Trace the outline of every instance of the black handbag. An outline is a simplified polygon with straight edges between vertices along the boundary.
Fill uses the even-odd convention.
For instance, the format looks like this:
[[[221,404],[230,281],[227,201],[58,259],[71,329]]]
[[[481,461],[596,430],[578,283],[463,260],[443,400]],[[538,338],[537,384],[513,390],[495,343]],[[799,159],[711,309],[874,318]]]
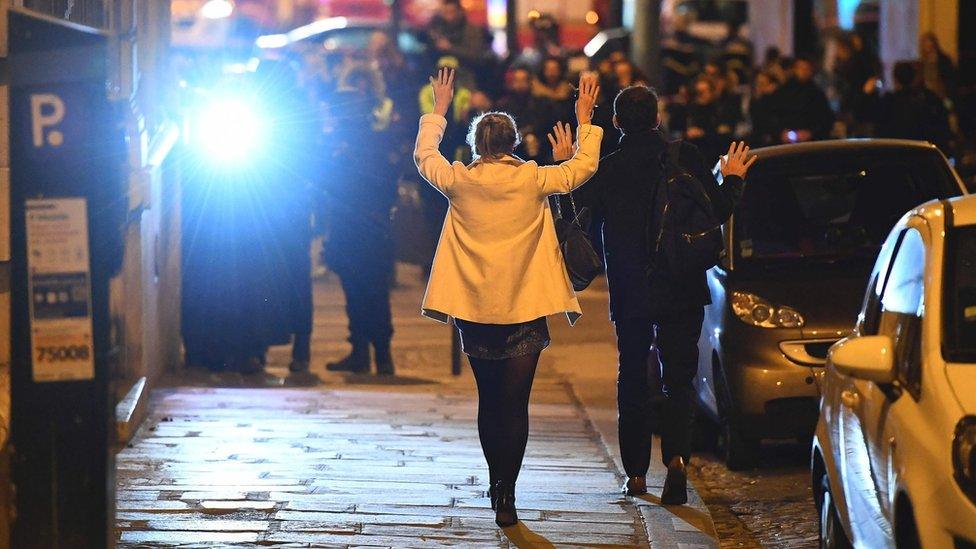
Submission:
[[[568,220],[563,216],[561,208],[556,200],[557,209],[559,214],[555,221],[557,237],[563,256],[568,275],[575,291],[581,291],[587,288],[590,284],[603,270],[603,264],[600,256],[596,251],[585,228],[589,224],[584,222],[589,213],[585,207],[578,212],[571,192],[569,198],[573,213],[572,219]]]

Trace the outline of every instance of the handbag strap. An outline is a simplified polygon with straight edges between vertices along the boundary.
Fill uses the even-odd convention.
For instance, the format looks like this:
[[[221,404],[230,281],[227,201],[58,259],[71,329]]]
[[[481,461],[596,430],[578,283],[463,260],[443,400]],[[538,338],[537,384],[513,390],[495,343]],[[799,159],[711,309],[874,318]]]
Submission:
[[[570,202],[573,214],[572,222],[577,225],[579,225],[579,215],[572,192],[569,193]]]

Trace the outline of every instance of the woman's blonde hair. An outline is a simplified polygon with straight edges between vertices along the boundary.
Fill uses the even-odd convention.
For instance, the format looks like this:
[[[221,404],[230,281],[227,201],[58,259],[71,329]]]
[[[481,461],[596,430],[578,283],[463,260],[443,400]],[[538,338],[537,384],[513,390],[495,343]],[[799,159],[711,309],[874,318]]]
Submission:
[[[475,158],[496,159],[511,154],[522,141],[514,119],[509,113],[499,112],[487,112],[476,117],[471,123],[467,137],[467,142],[470,147]]]

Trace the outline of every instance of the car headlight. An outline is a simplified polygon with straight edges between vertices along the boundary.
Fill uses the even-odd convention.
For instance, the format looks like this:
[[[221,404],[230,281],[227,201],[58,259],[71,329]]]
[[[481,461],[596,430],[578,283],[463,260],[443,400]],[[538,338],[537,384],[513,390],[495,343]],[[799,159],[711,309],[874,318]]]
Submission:
[[[963,492],[976,504],[976,416],[968,416],[960,420],[956,427],[952,448],[954,472],[955,478]]]
[[[766,300],[754,294],[734,291],[732,295],[731,306],[734,313],[739,319],[748,324],[759,327],[770,328],[801,328],[805,323],[803,316],[793,308],[786,306],[772,304]]]

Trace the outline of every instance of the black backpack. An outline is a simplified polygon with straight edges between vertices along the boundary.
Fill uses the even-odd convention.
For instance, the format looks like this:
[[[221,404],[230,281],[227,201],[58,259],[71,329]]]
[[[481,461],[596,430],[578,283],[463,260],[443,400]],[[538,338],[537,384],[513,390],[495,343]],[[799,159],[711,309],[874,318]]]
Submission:
[[[663,279],[674,282],[697,276],[718,264],[725,252],[722,234],[722,223],[716,219],[710,198],[699,180],[680,165],[679,158],[682,141],[669,143],[665,156],[663,180],[657,185],[648,223],[647,245],[649,249],[648,278],[653,281]],[[688,212],[684,217],[675,216],[676,212]]]

